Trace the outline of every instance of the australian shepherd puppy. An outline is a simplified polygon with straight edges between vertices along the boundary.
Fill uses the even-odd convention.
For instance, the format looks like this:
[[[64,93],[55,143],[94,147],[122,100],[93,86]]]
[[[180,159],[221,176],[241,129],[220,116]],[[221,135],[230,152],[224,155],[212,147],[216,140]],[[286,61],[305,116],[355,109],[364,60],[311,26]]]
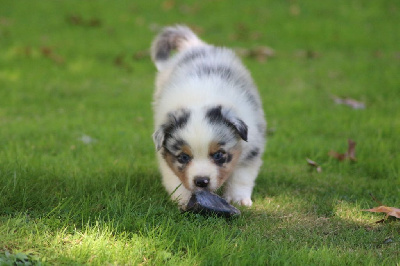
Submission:
[[[151,48],[151,56],[158,70],[154,100],[155,131],[153,135],[164,186],[173,199],[184,209],[194,191],[199,190],[215,191],[223,185],[223,196],[228,202],[248,206],[252,205],[251,194],[262,162],[261,157],[264,151],[266,124],[259,94],[248,71],[232,50],[207,44],[198,38],[188,27],[183,26],[165,27],[154,41]]]

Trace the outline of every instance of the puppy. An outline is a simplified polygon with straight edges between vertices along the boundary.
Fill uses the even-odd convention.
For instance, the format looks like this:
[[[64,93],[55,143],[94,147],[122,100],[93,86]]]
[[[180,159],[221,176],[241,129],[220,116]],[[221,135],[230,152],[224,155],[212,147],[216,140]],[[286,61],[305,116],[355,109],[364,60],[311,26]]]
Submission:
[[[249,73],[235,54],[231,50],[210,45],[199,39],[188,27],[182,26],[165,27],[154,41],[151,48],[151,56],[158,70],[153,106],[154,110],[155,130],[153,135],[164,186],[173,199],[184,209],[194,191],[201,190],[215,191],[223,185],[223,196],[228,202],[248,206],[252,205],[251,194],[262,162],[261,157],[264,151],[266,124],[259,94]]]

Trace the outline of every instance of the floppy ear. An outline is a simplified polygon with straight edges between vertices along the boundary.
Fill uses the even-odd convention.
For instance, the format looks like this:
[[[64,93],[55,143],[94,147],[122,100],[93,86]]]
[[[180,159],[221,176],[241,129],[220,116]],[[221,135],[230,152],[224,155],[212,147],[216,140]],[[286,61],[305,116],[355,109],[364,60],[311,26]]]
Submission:
[[[208,110],[207,115],[211,123],[222,123],[233,129],[244,141],[247,141],[248,131],[248,126],[239,118],[238,117],[232,109],[223,107],[222,106],[218,106]]]
[[[243,140],[247,142],[248,138],[248,128],[246,124],[241,120],[237,118],[234,120],[230,120],[236,129],[239,135]]]
[[[159,129],[154,132],[152,136],[153,138],[154,143],[156,147],[156,149],[158,152],[161,148],[163,144],[164,140],[165,133],[164,128],[166,127],[162,126]]]
[[[225,108],[221,108],[221,112],[223,117],[234,127],[241,138],[245,141],[249,140],[248,139],[248,127],[242,120],[237,117],[233,110]]]
[[[187,110],[182,108],[174,111],[167,114],[166,122],[159,127],[153,134],[153,140],[155,144],[157,152],[161,149],[164,144],[165,139],[167,135],[171,136],[175,130],[176,130],[185,126],[188,121],[190,114],[191,113]]]

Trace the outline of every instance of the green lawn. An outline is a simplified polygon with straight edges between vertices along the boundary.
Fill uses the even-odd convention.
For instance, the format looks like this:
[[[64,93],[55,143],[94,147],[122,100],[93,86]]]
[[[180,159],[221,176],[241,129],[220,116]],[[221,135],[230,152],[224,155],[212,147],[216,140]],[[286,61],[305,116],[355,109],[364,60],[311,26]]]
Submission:
[[[383,223],[374,224],[385,215],[360,211],[377,205],[370,193],[387,206],[400,207],[400,3],[395,0],[279,1],[173,1],[56,1],[0,0],[0,265],[26,262],[36,264],[84,264],[255,265],[276,264],[299,265],[400,265],[400,221],[392,217]],[[269,125],[269,136],[263,165],[254,191],[252,208],[242,208],[242,217],[231,220],[181,213],[168,197],[161,184],[151,137],[153,126],[151,105],[155,71],[146,51],[160,26],[183,23],[193,27],[206,42],[236,48],[272,47],[276,54],[264,62],[251,57],[242,58],[259,87]],[[357,162],[340,161],[328,156],[328,151],[346,152],[349,137],[356,141]],[[349,97],[366,103],[366,109],[357,110],[333,103],[332,96]],[[306,157],[321,164],[322,172],[318,173],[307,165]]]

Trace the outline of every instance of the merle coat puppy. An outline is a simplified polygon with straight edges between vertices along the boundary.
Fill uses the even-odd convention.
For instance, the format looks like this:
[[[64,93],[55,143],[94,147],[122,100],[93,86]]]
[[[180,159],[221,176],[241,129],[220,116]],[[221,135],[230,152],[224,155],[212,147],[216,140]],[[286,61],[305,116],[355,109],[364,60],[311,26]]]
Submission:
[[[153,135],[164,186],[173,199],[184,209],[193,192],[200,190],[214,191],[223,186],[223,196],[228,202],[248,206],[252,205],[251,194],[262,162],[261,157],[264,152],[266,123],[258,91],[249,73],[235,54],[229,49],[212,46],[202,41],[188,28],[184,26],[165,27],[154,41],[151,48],[152,59],[158,70],[154,100],[154,109],[155,131]]]

